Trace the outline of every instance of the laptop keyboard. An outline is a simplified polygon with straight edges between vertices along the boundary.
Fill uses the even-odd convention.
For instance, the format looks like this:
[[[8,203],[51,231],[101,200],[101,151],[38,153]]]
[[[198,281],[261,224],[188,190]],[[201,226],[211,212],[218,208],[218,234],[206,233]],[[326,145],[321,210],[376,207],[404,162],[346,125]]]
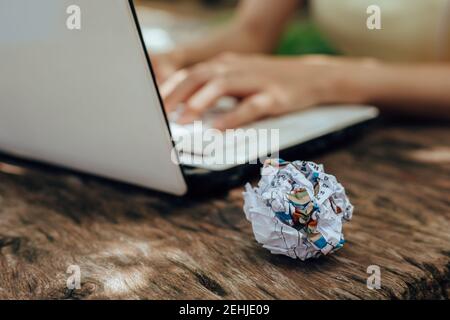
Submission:
[[[204,134],[205,130],[212,129],[212,124],[215,118],[219,117],[220,115],[229,111],[237,105],[237,99],[230,97],[225,97],[220,100],[215,107],[209,110],[196,124],[192,123],[192,124],[181,125],[176,122],[178,115],[176,112],[169,116],[170,126],[173,139],[174,140],[179,151],[189,153],[205,156],[209,156],[207,149],[205,152],[205,145],[209,145],[212,143],[208,141],[202,142],[202,135]],[[197,143],[193,143],[195,138]],[[223,143],[222,145],[215,147],[223,147]]]
[[[347,127],[376,117],[378,113],[377,109],[372,107],[352,106],[326,106],[309,109],[295,113],[286,115],[276,118],[267,119],[253,123],[243,129],[253,128],[258,130],[260,129],[277,130],[279,134],[279,146],[281,150],[322,136],[330,133],[335,132]],[[203,142],[202,134],[206,129],[211,128],[211,119],[218,114],[209,113],[203,122],[201,127],[192,124],[186,125],[180,125],[174,122],[170,123],[173,138],[180,152],[188,153],[205,156],[211,156],[207,152],[213,148],[205,148],[205,145],[211,145],[210,141]],[[233,146],[244,148],[248,142],[244,134],[240,141],[239,136],[235,137],[237,143]],[[223,144],[226,139],[218,139],[221,144],[214,147],[227,150],[227,146]]]

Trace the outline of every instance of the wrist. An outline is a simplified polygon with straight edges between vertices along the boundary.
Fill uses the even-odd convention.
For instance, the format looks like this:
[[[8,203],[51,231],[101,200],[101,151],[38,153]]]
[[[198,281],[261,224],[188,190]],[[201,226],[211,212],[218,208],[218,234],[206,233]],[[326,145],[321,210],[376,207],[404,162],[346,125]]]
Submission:
[[[351,66],[348,67],[348,75],[344,71],[342,74],[347,80],[343,80],[346,88],[342,92],[351,102],[356,103],[368,104],[375,103],[379,98],[388,80],[388,74],[389,74],[387,66],[381,61],[369,58],[364,58],[356,61],[353,67]]]
[[[238,47],[238,51],[245,53],[272,53],[277,43],[277,41],[268,36],[266,31],[266,36],[261,36],[262,27],[257,25],[241,23],[242,24],[237,24],[231,27],[229,31],[230,39],[234,43],[234,45]]]

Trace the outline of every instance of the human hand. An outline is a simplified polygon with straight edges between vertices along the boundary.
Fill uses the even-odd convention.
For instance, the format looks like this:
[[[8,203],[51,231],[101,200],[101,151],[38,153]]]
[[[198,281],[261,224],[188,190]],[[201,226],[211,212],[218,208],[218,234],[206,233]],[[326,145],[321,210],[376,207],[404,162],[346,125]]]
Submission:
[[[320,104],[345,102],[350,103],[362,102],[363,96],[359,94],[348,85],[350,81],[344,81],[357,71],[356,65],[347,59],[323,56],[309,56],[293,58],[283,58],[260,55],[249,55],[223,54],[217,58],[196,65],[191,68],[178,71],[161,86],[161,92],[168,113],[175,110],[181,103],[185,104],[179,123],[188,123],[200,118],[203,113],[215,105],[220,98],[226,96],[238,97],[240,101],[236,108],[217,119],[213,126],[220,129],[234,128],[262,118],[284,114]]]
[[[158,54],[151,54],[151,60],[154,72],[155,72],[156,79],[159,84],[163,83],[171,76],[177,71],[184,67],[182,52],[178,51],[174,51],[166,53]]]

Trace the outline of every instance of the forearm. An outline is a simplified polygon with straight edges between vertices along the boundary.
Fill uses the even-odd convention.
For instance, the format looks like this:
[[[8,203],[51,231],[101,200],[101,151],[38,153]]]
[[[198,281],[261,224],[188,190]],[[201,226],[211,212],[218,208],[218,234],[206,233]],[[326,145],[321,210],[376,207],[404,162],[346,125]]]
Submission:
[[[334,92],[335,102],[364,103],[376,105],[384,112],[409,117],[437,118],[450,120],[450,64],[399,64],[389,63],[368,59],[344,59],[335,73],[330,72],[331,75],[335,74],[334,81]]]
[[[173,54],[177,55],[178,62],[182,67],[190,66],[209,59],[216,56],[221,53],[225,52],[246,53],[254,53],[270,51],[265,43],[257,38],[252,31],[242,27],[232,22],[231,24],[214,32],[210,35],[203,39],[178,47]]]
[[[289,18],[300,2],[299,0],[243,0],[240,5],[237,14],[227,26],[218,30],[204,39],[188,44],[182,46],[173,53],[178,63],[183,66],[189,66],[213,57],[223,52],[250,53],[268,53],[272,51],[278,42],[280,36]]]
[[[441,118],[450,119],[450,64],[433,64],[411,65],[377,63],[373,68],[367,68],[367,74],[363,77],[368,80],[359,82],[365,84],[361,89],[365,91],[365,97],[368,102],[379,106],[383,111],[391,113],[400,114],[404,116],[418,116],[432,118]]]

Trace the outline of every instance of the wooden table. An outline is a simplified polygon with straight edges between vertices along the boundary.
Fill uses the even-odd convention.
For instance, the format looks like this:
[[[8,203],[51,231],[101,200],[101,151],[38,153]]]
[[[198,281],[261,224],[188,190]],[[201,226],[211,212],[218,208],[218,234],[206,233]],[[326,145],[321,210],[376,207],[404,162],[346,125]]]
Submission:
[[[242,188],[237,188],[225,194],[204,199],[179,199],[46,167],[27,164],[24,168],[0,164],[0,299],[68,298],[195,299],[321,299],[449,298],[450,264],[450,128],[444,126],[392,124],[379,127],[348,146],[312,159],[325,165],[328,172],[335,174],[344,185],[356,208],[353,221],[345,226],[347,243],[342,250],[331,256],[312,261],[302,262],[271,254],[257,244],[242,211]],[[367,269],[369,265],[378,265],[381,270],[381,290],[369,290],[366,285]],[[68,265],[79,265],[81,272],[81,290],[69,290],[66,286]]]

